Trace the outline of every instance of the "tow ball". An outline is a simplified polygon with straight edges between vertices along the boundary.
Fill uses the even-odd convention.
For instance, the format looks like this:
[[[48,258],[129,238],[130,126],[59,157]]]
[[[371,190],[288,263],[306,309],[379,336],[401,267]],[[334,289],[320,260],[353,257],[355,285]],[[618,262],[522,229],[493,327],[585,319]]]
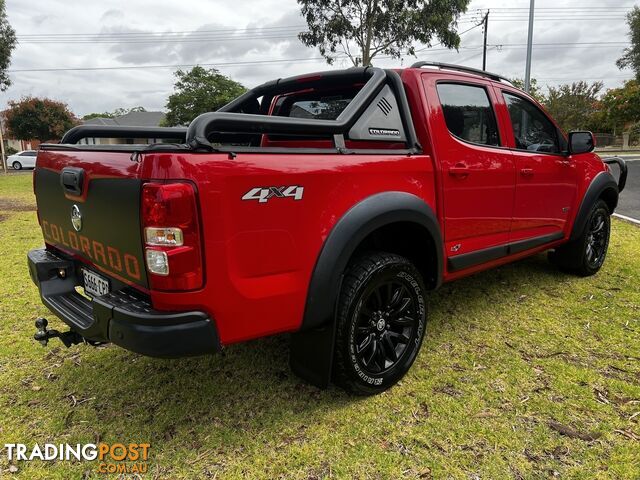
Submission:
[[[48,321],[44,318],[40,317],[36,319],[35,324],[37,331],[34,335],[34,339],[39,342],[42,346],[46,346],[51,338],[59,338],[66,347],[69,347],[73,345],[83,343],[84,339],[80,334],[72,331],[64,332],[60,332],[54,329],[47,329]]]

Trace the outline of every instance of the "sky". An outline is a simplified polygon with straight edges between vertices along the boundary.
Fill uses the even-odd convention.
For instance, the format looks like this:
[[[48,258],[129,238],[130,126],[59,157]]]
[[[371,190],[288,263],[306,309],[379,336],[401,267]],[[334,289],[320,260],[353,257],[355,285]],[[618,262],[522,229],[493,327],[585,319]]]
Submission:
[[[17,32],[19,44],[13,53],[10,69],[12,86],[0,95],[0,108],[4,109],[8,101],[27,96],[47,97],[65,102],[76,115],[142,106],[149,110],[163,110],[173,88],[175,67],[197,64],[213,67],[250,88],[268,80],[315,71],[350,67],[348,59],[337,59],[331,67],[323,61],[318,51],[304,46],[295,35],[305,27],[296,0],[191,0],[179,2],[172,0],[6,0],[8,20]],[[638,2],[619,0],[555,1],[536,0],[532,73],[541,85],[555,85],[579,80],[604,82],[607,88],[619,86],[633,74],[616,68],[615,62],[629,42],[624,13]],[[474,27],[489,8],[487,70],[512,78],[524,78],[529,0],[473,0],[457,25],[462,40],[459,51],[443,49],[435,39],[431,48],[419,44],[418,59],[463,64],[478,68],[482,66],[482,28]],[[400,59],[374,58],[373,65],[383,67],[408,66],[417,59],[409,55]]]

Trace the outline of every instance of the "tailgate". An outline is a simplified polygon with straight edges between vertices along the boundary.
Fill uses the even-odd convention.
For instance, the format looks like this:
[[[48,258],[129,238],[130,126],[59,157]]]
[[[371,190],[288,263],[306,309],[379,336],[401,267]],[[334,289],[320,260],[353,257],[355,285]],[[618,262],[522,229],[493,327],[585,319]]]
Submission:
[[[140,221],[140,195],[142,182],[138,177],[138,164],[130,160],[131,153],[123,151],[112,152],[62,151],[44,150],[38,153],[37,165],[34,174],[34,184],[40,225],[47,244],[75,257],[94,269],[121,282],[148,287],[143,252]]]

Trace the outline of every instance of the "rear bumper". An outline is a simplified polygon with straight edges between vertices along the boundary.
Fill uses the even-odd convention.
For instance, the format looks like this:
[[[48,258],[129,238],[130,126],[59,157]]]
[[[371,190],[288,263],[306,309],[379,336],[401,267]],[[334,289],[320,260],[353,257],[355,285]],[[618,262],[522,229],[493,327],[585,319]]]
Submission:
[[[213,353],[221,349],[214,323],[204,312],[197,311],[179,312],[162,312],[153,309],[148,301],[133,290],[123,289],[90,300],[76,292],[75,287],[81,284],[76,263],[69,259],[44,249],[35,249],[28,252],[28,262],[31,278],[38,287],[42,301],[49,309],[73,330],[92,341],[109,341],[126,349],[145,355],[156,357],[178,357]],[[59,274],[60,268],[66,272],[63,279]]]

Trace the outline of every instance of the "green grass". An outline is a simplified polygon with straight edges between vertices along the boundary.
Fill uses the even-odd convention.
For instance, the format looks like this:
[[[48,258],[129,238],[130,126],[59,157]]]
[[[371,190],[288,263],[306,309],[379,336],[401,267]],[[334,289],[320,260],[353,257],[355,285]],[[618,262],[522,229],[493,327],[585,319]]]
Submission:
[[[398,386],[374,398],[352,398],[335,387],[322,391],[303,383],[288,370],[288,338],[281,336],[229,347],[222,355],[176,360],[149,359],[112,346],[97,349],[82,345],[67,349],[52,341],[46,349],[32,341],[34,318],[47,315],[53,328],[64,328],[41,304],[27,273],[25,252],[42,244],[33,204],[30,175],[0,176],[0,274],[0,447],[8,442],[39,443],[148,442],[152,444],[149,478],[467,478],[640,478],[640,305],[640,228],[615,220],[607,261],[601,273],[585,280],[556,272],[542,255],[447,285],[429,298],[430,316],[424,345],[414,367]],[[0,478],[44,479],[102,478],[93,462],[18,462],[11,474],[4,450],[0,455]],[[597,439],[570,438],[550,427],[552,421]]]

